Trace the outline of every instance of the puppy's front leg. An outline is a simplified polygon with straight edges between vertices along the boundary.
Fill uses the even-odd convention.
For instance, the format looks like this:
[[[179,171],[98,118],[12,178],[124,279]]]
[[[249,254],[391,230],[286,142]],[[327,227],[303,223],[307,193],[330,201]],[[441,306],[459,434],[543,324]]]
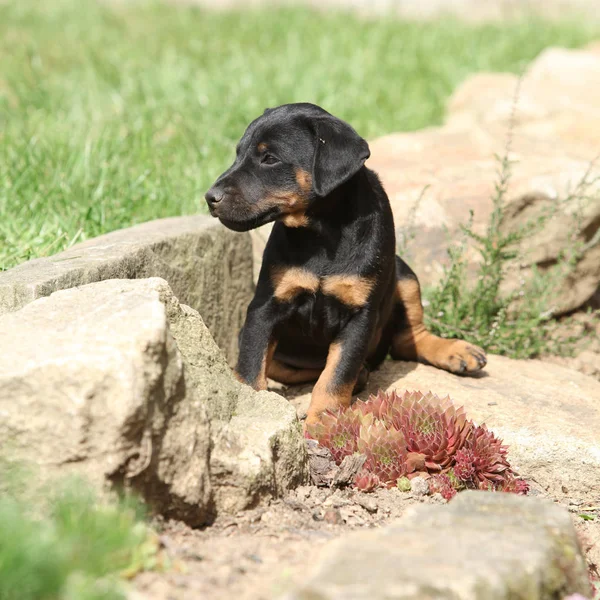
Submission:
[[[267,388],[267,371],[277,344],[273,336],[273,330],[278,320],[278,308],[275,302],[271,299],[261,303],[255,298],[249,306],[245,323],[240,336],[240,350],[236,370],[236,375],[240,381],[251,386],[256,390],[263,390]]]
[[[364,308],[352,318],[339,335],[330,345],[326,365],[313,390],[310,405],[308,410],[306,424],[312,424],[318,422],[322,413],[326,410],[349,406],[354,388],[365,359],[374,325],[375,316],[371,310]]]

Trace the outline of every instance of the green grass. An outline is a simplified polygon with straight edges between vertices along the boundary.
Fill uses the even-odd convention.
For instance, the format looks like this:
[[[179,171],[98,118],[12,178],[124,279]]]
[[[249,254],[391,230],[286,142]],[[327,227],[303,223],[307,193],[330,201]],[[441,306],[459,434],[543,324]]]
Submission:
[[[29,494],[26,486],[35,484],[34,476],[18,474],[21,489],[6,480],[12,474],[3,462],[0,471],[0,600],[125,600],[119,576],[153,566],[157,550],[156,542],[143,522],[139,506],[131,502],[110,503],[102,502],[81,482],[55,482],[50,490],[44,489]]]
[[[232,161],[234,144],[249,121],[269,106],[295,101],[313,101],[352,123],[367,138],[398,130],[413,130],[441,122],[448,94],[470,73],[485,70],[517,72],[547,45],[579,46],[598,36],[600,29],[582,22],[546,23],[539,21],[473,27],[447,20],[421,24],[383,18],[366,21],[344,14],[325,15],[300,9],[274,10],[240,13],[211,13],[192,8],[176,8],[153,3],[117,3],[110,5],[83,0],[21,0],[0,5],[0,270],[31,258],[54,253],[82,239],[153,218],[204,211],[202,196],[209,183]]]

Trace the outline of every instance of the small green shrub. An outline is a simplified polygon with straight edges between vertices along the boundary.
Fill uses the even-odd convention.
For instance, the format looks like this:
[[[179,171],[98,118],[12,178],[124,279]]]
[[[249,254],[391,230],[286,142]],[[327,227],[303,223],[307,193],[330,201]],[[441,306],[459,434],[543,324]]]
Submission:
[[[155,537],[143,520],[140,505],[130,500],[109,503],[99,500],[86,484],[78,480],[54,484],[53,490],[48,493],[39,489],[33,494],[28,493],[27,484],[35,485],[30,475],[18,474],[0,463],[0,600],[119,600],[125,598],[119,578],[156,565],[158,546]]]
[[[499,177],[492,200],[493,209],[485,235],[478,235],[473,228],[473,217],[461,227],[464,236],[461,244],[448,248],[449,261],[440,284],[424,292],[428,305],[425,317],[427,325],[433,333],[447,337],[461,338],[481,346],[490,352],[517,358],[529,358],[544,354],[571,355],[578,338],[572,335],[559,335],[559,324],[554,318],[554,301],[586,249],[600,241],[600,234],[584,244],[579,236],[583,203],[591,200],[585,193],[592,182],[587,175],[568,198],[553,204],[536,218],[525,223],[515,231],[508,231],[504,228],[506,213],[505,203],[511,168],[507,155],[500,159]],[[544,270],[532,266],[532,275],[527,282],[523,281],[521,289],[509,294],[501,294],[501,286],[515,261],[526,262],[521,246],[525,239],[544,228],[550,219],[556,216],[567,202],[575,205],[568,224],[571,242],[562,252],[555,264]],[[481,257],[474,276],[469,276],[466,251],[468,241],[472,244]],[[560,326],[569,328],[570,318],[564,318]]]

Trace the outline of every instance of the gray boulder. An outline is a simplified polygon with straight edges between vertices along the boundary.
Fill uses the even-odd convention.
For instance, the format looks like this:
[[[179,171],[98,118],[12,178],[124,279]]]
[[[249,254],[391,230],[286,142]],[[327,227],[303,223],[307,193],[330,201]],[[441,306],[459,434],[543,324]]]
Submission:
[[[178,302],[165,280],[153,278],[142,280],[109,280],[62,291],[32,302],[20,310],[0,316],[0,435],[4,452],[14,459],[36,463],[42,475],[80,473],[101,488],[107,484],[134,488],[161,513],[197,525],[208,522],[219,512],[240,510],[307,480],[306,459],[300,426],[293,408],[277,394],[266,392],[257,393],[236,381],[198,312]]]
[[[140,279],[159,276],[168,282],[176,297],[183,303],[199,311],[217,343],[224,351],[229,361],[233,362],[237,352],[237,334],[244,320],[247,306],[252,296],[252,248],[249,235],[231,232],[208,216],[191,216],[156,220],[88,240],[54,256],[32,260],[0,274],[0,314],[17,310],[36,299],[47,296],[56,291],[107,279]]]
[[[589,585],[586,566],[568,511],[550,502],[508,494],[484,492],[462,492],[447,506],[421,506],[414,508],[395,524],[373,531],[367,531],[341,537],[327,545],[317,562],[314,571],[300,588],[287,596],[287,600],[329,600],[338,599],[369,600],[398,599],[423,600],[444,598],[455,600],[505,600],[521,598],[530,600],[560,598],[572,593],[589,594]]]

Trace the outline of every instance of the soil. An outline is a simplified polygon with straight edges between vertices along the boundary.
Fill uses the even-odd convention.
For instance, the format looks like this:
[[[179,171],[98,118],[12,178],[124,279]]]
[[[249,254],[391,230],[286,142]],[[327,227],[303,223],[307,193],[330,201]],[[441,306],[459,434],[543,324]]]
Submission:
[[[136,588],[153,600],[193,598],[252,600],[275,598],[301,580],[323,544],[352,529],[379,526],[402,515],[406,507],[417,502],[444,502],[441,498],[423,497],[417,498],[409,493],[384,489],[367,494],[346,489],[331,490],[314,486],[302,486],[283,499],[271,501],[268,505],[240,513],[234,517],[220,517],[213,525],[202,530],[194,530],[178,522],[157,523],[163,543],[176,568],[166,573],[144,573],[136,578]]]
[[[324,544],[335,538],[352,530],[379,527],[402,516],[407,507],[419,503],[433,504],[446,502],[439,496],[422,496],[393,489],[381,489],[371,493],[363,493],[348,489],[331,489],[313,486],[303,486],[281,499],[231,517],[220,517],[212,526],[199,530],[192,529],[179,522],[156,521],[155,525],[161,536],[161,541],[171,562],[171,568],[164,573],[148,572],[137,575],[134,583],[141,599],[156,600],[211,599],[266,600],[280,597],[306,576]],[[590,507],[588,500],[571,498],[565,488],[563,498],[551,498],[569,509],[574,515],[575,524],[590,562],[600,562],[600,541],[597,522],[600,506]],[[531,495],[550,497],[532,481]],[[596,521],[584,521],[578,514],[590,514]]]

